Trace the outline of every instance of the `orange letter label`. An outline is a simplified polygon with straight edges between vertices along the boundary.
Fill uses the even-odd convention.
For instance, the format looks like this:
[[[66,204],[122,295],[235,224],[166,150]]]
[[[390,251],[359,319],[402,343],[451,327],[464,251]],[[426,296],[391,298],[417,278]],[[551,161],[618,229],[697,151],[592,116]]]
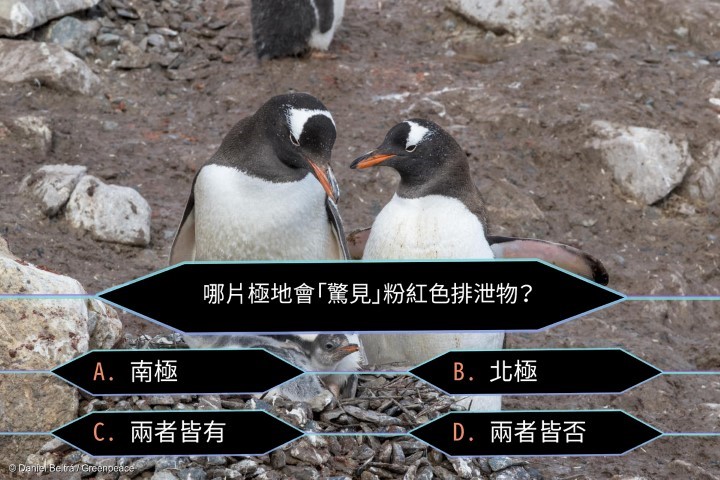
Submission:
[[[101,362],[97,362],[95,372],[93,377],[93,381],[96,381],[99,376],[104,382],[105,378]]]
[[[453,426],[453,441],[457,441],[461,440],[464,436],[464,428],[462,424],[454,421]]]
[[[100,437],[98,434],[98,431],[99,427],[104,426],[104,423],[100,422],[96,423],[93,431],[95,440],[100,441],[104,441],[104,437]]]
[[[461,362],[454,362],[454,379],[455,381],[459,381],[463,379],[464,378],[464,374],[463,370],[464,366]]]

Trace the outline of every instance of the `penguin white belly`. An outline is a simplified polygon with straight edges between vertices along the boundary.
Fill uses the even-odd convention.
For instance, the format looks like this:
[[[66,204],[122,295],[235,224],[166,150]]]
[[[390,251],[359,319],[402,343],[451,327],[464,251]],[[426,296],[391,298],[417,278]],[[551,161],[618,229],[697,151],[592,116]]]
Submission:
[[[485,238],[484,227],[477,217],[460,201],[454,198],[437,195],[432,195],[414,199],[407,199],[395,195],[377,216],[368,239],[363,259],[380,259],[477,258],[494,258],[493,252]]]
[[[310,38],[308,42],[309,46],[315,49],[322,50],[327,50],[333,38],[335,32],[342,20],[344,14],[345,0],[333,0],[333,22],[331,28],[324,33],[320,32],[319,26],[317,26],[312,30]],[[316,18],[316,25],[320,24],[319,12],[314,1],[312,3],[315,10]]]
[[[333,259],[340,258],[340,253],[326,213],[325,201],[326,195],[320,183],[310,174],[299,182],[275,183],[248,175],[232,167],[217,165],[206,165],[201,170],[197,178],[194,190],[195,244],[196,260],[290,260]]]
[[[477,217],[459,200],[449,197],[433,195],[415,199],[405,199],[396,195],[383,209],[374,222],[365,250],[363,259],[460,259],[495,258],[485,236],[484,227]],[[501,349],[504,341],[504,333],[486,334],[365,334],[360,336],[367,361],[372,365],[399,363],[409,366],[415,366],[453,349],[470,349],[474,350]],[[472,410],[499,410],[501,406],[501,396],[486,396],[469,398],[460,404]]]

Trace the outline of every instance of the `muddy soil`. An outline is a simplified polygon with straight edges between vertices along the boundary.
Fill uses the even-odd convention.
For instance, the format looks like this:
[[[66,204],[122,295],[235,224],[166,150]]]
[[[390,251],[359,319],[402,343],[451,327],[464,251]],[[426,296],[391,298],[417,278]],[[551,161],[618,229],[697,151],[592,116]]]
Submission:
[[[77,278],[89,292],[96,292],[164,268],[195,170],[209,158],[233,123],[256,110],[269,96],[293,90],[310,92],[320,98],[333,113],[339,131],[332,162],[344,195],[339,204],[348,230],[369,225],[393,193],[398,177],[385,169],[357,172],[346,168],[356,156],[379,144],[388,128],[407,117],[428,117],[452,132],[468,154],[473,174],[487,201],[493,233],[548,239],[577,246],[600,258],[609,270],[611,288],[629,295],[720,295],[719,204],[695,204],[677,192],[652,207],[640,204],[620,191],[605,165],[585,148],[593,119],[660,129],[687,139],[694,156],[720,134],[720,121],[707,102],[720,75],[720,65],[698,61],[720,47],[691,36],[676,35],[664,12],[638,12],[643,28],[627,28],[627,24],[583,25],[549,38],[524,39],[488,33],[432,2],[354,0],[348,3],[345,19],[327,55],[258,63],[252,50],[248,1],[208,1],[178,8],[191,24],[219,18],[227,25],[210,33],[190,28],[180,34],[185,38],[184,64],[174,72],[157,63],[142,69],[113,69],[111,52],[100,51],[87,61],[103,80],[102,94],[86,98],[33,85],[3,86],[0,96],[0,116],[31,114],[47,117],[55,136],[48,156],[20,148],[0,152],[0,234],[19,258]],[[720,305],[716,302],[627,302],[540,333],[509,335],[508,347],[622,347],[661,369],[675,371],[720,370]],[[106,182],[134,187],[152,204],[152,242],[146,249],[99,242],[70,228],[62,216],[48,219],[38,215],[30,201],[16,192],[21,178],[43,164],[81,164]],[[666,432],[720,432],[720,376],[663,376],[623,395],[506,398],[506,409],[621,408]],[[606,478],[720,478],[720,438],[665,437],[621,457],[527,458],[547,479]],[[159,333],[161,328],[124,314],[127,330],[136,333]]]

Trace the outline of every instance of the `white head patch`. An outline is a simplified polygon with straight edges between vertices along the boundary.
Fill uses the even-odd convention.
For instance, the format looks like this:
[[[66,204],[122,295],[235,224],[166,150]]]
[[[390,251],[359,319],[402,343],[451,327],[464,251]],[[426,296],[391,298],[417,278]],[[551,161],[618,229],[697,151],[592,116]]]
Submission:
[[[300,109],[289,107],[287,111],[287,121],[291,132],[295,139],[299,140],[301,136],[307,121],[311,118],[317,115],[323,115],[330,119],[334,126],[335,124],[334,120],[329,112],[325,110]]]
[[[405,121],[410,127],[410,131],[407,138],[406,147],[407,148],[418,145],[422,141],[430,134],[430,130],[427,128],[415,122],[411,121]]]

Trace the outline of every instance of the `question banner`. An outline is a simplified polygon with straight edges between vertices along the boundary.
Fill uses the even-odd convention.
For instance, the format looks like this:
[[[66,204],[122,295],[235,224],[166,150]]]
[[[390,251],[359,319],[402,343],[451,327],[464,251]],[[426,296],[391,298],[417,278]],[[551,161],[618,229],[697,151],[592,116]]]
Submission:
[[[274,333],[295,332],[446,332],[537,330],[574,318],[621,301],[624,296],[612,290],[538,260],[469,261],[347,262],[312,262],[284,263],[272,262],[184,263],[101,293],[99,297],[107,302],[179,331],[192,334]]]

